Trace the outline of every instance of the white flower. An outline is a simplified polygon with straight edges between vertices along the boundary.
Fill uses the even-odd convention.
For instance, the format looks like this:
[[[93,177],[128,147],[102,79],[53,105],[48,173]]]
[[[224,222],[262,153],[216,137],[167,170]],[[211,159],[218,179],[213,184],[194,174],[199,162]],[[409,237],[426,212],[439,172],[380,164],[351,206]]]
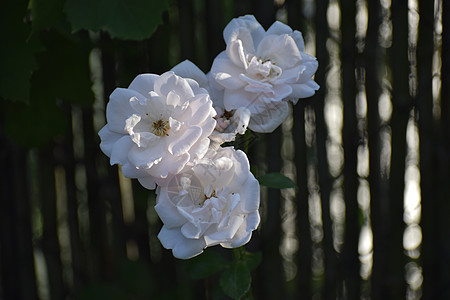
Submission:
[[[215,118],[217,122],[216,127],[210,138],[215,143],[211,146],[217,148],[221,143],[234,141],[237,133],[242,135],[246,132],[250,119],[250,112],[247,108],[243,107],[238,108],[232,111],[226,111],[223,107],[223,90],[217,88],[217,83],[211,78],[210,74],[206,75],[193,63],[189,60],[185,60],[170,70],[181,77],[194,79],[198,83],[200,87],[206,89],[209,93],[217,114]]]
[[[237,134],[243,135],[246,131],[250,120],[250,112],[246,107],[241,107],[235,110],[231,111],[227,111],[220,107],[215,108],[217,114],[215,118],[217,122],[216,127],[212,134],[211,134],[210,138],[213,143],[211,147],[217,147],[226,142],[234,141]]]
[[[234,248],[246,244],[250,239],[253,231],[259,226],[260,218],[258,210],[260,199],[259,183],[250,172],[248,160],[244,152],[228,147],[216,150],[210,149],[203,159],[187,172],[173,176],[166,184],[157,187],[157,203],[155,208],[164,225],[158,236],[163,246],[167,249],[172,249],[175,257],[183,259],[187,259],[202,253],[204,248],[219,244],[227,248]]]
[[[312,78],[318,66],[317,60],[304,52],[304,43],[301,32],[292,30],[289,26],[276,21],[266,32],[253,16],[247,15],[233,20],[224,29],[224,38],[228,48],[215,58],[211,71],[212,76],[224,90],[223,100],[224,108],[228,111],[234,110],[240,107],[245,107],[249,109],[252,117],[248,128],[258,132],[271,132],[285,119],[289,112],[289,107],[285,100],[291,101],[295,104],[299,98],[311,97],[319,87]]]
[[[166,72],[160,76],[152,74],[142,74],[136,77],[127,89],[117,87],[111,95],[106,111],[107,123],[99,132],[101,140],[100,147],[105,154],[110,157],[110,164],[121,164],[124,176],[132,178],[137,178],[144,187],[154,189],[155,185],[170,174],[176,174],[194,165],[196,161],[204,156],[208,149],[210,142],[208,137],[216,126],[215,111],[212,106],[212,102],[207,91],[199,87],[198,83],[191,79],[185,79],[176,75],[172,72]]]

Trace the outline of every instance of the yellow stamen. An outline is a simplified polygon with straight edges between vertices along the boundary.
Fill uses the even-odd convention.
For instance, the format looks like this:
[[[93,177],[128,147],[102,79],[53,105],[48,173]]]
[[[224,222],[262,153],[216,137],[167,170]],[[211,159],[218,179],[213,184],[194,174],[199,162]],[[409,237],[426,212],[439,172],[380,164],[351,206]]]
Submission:
[[[168,136],[168,133],[170,129],[169,121],[159,120],[152,123],[152,132],[156,135],[161,137],[162,136]]]
[[[212,198],[213,197],[217,198],[216,193],[215,195],[215,191],[214,189],[212,193],[209,197],[205,194],[204,193],[204,197],[203,202],[202,200],[199,204],[199,206],[203,206],[204,202],[208,199]]]

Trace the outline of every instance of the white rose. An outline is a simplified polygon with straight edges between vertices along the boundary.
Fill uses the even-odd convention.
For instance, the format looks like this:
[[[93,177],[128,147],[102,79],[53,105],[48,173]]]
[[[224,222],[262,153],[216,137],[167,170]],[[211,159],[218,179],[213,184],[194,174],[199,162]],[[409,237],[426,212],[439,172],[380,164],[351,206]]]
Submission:
[[[207,75],[198,68],[195,64],[188,60],[185,60],[171,69],[174,73],[182,77],[194,79],[198,83],[200,87],[206,89],[209,93],[217,114],[215,118],[217,122],[216,127],[210,138],[214,143],[210,146],[216,148],[223,143],[234,141],[237,133],[242,135],[245,133],[250,121],[250,112],[245,106],[232,111],[226,111],[223,107],[223,90],[217,88],[217,84],[214,79],[211,78],[210,74]]]
[[[223,101],[224,107],[228,112],[241,107],[249,108],[252,117],[249,126],[251,130],[258,132],[271,132],[284,121],[289,112],[289,107],[285,100],[291,101],[295,104],[299,98],[311,97],[319,87],[313,80],[313,76],[318,66],[316,58],[304,53],[304,42],[300,31],[293,31],[289,26],[276,21],[266,32],[253,16],[247,15],[233,20],[224,29],[224,38],[228,48],[215,58],[211,71],[212,76],[224,90]]]
[[[144,187],[154,189],[155,185],[170,174],[176,174],[194,165],[195,161],[203,157],[207,151],[210,143],[209,136],[216,126],[215,111],[212,106],[212,102],[207,91],[199,87],[198,83],[191,79],[185,79],[176,75],[172,72],[166,72],[160,76],[152,74],[142,74],[136,77],[127,89],[117,87],[111,95],[106,111],[107,123],[99,132],[101,140],[100,147],[105,154],[110,157],[110,164],[121,164],[124,176],[132,178],[137,178]]]
[[[251,114],[249,110],[245,107],[241,107],[235,110],[231,111],[226,111],[220,107],[215,107],[217,114],[215,118],[217,122],[216,127],[210,137],[212,142],[211,147],[217,148],[222,144],[226,142],[231,142],[235,140],[237,134],[243,135],[246,131],[249,123]]]
[[[158,236],[163,246],[167,249],[172,249],[175,257],[183,259],[187,259],[202,253],[204,248],[219,244],[227,248],[234,248],[246,244],[250,239],[253,231],[258,227],[260,220],[259,211],[260,194],[259,183],[250,172],[248,160],[244,152],[228,147],[216,150],[210,149],[203,159],[189,171],[174,176],[164,185],[157,187],[157,203],[155,208],[164,225]]]

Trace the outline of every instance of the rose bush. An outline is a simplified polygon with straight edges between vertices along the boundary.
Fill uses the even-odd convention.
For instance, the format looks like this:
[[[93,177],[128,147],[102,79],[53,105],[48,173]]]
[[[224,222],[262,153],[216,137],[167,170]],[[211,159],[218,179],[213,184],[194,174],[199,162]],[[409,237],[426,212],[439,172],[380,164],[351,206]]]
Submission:
[[[143,74],[136,77],[127,89],[117,88],[111,95],[106,111],[107,123],[99,132],[101,140],[100,147],[105,154],[110,157],[110,164],[121,164],[123,173],[126,177],[137,178],[144,187],[151,189],[155,189],[155,183],[159,183],[170,174],[177,174],[195,165],[196,160],[201,159],[207,151],[210,144],[209,137],[216,125],[214,117],[216,113],[212,106],[212,102],[207,91],[199,86],[196,81],[180,77],[169,71],[160,76],[153,74]]]
[[[299,98],[311,97],[319,87],[313,80],[313,76],[318,66],[317,60],[304,52],[304,43],[302,35],[299,31],[293,31],[289,26],[277,21],[266,32],[253,16],[247,15],[232,20],[226,27],[223,33],[227,48],[215,58],[211,70],[211,75],[223,92],[223,106],[225,110],[232,111],[241,107],[247,107],[251,113],[249,128],[257,132],[271,132],[283,122],[289,113],[289,104],[285,101],[290,101],[295,104]]]
[[[312,96],[319,87],[312,78],[318,66],[315,58],[304,53],[304,43],[301,33],[279,22],[275,22],[266,32],[253,16],[244,16],[231,21],[223,31],[227,48],[215,58],[211,71],[206,74],[190,61],[184,61],[162,75],[144,74],[137,76],[128,88],[117,88],[111,95],[106,110],[107,123],[100,131],[101,149],[110,159],[110,164],[119,164],[124,175],[130,178],[137,178],[145,188],[156,189],[157,195],[155,209],[164,224],[158,236],[164,248],[172,249],[174,257],[186,259],[199,255],[207,247],[219,244],[230,249],[247,244],[260,221],[259,209],[260,197],[259,183],[251,173],[248,159],[245,153],[230,147],[221,147],[222,143],[234,141],[237,134],[244,134],[248,128],[257,132],[271,132],[285,120],[290,111],[290,102],[294,104],[301,98]]]
[[[231,147],[212,149],[190,170],[173,176],[163,185],[157,187],[157,202],[155,208],[164,225],[158,236],[163,246],[168,249],[172,249],[174,257],[187,259],[202,253],[204,248],[218,244],[227,248],[234,248],[245,244],[250,240],[252,233],[259,225],[260,217],[258,212],[260,199],[259,183],[251,173],[248,160],[244,152]]]

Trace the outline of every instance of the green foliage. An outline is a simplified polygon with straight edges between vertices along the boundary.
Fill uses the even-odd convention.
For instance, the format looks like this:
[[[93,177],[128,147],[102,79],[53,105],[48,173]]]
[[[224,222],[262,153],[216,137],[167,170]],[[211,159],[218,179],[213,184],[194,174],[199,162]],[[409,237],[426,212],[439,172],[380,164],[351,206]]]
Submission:
[[[207,250],[209,251],[204,251],[204,253],[186,262],[186,271],[191,278],[196,279],[203,279],[208,277],[218,272],[223,270],[229,264],[218,252]]]
[[[113,37],[124,39],[129,39],[138,40],[150,37],[162,20],[161,15],[163,11],[168,9],[168,0],[155,0],[151,1],[145,0],[101,0],[97,1],[85,0],[67,0],[65,10],[69,20],[72,24],[74,32],[81,29],[98,30],[105,30]]]
[[[262,260],[262,253],[260,252],[253,253],[244,251],[241,255],[240,258],[244,264],[245,264],[249,271],[252,271],[258,267]]]
[[[76,299],[80,300],[109,299],[152,299],[156,292],[155,279],[149,268],[141,261],[136,261],[124,260],[119,265],[118,271],[115,277],[110,281],[97,283],[87,287],[80,292]]]
[[[91,87],[92,83],[90,78],[89,61],[90,45],[75,37],[62,34],[56,31],[52,31],[42,35],[42,39],[47,51],[39,53],[37,56],[39,64],[39,68],[33,78],[33,88],[37,90],[38,95],[31,96],[44,96],[53,99],[53,104],[55,99],[61,99],[74,104],[91,105],[94,101],[94,96]]]
[[[31,28],[30,24],[24,22],[27,11],[27,1],[19,0],[15,1],[4,1],[0,10],[0,39],[2,43],[0,50],[0,97],[14,101],[27,102],[29,98],[30,80],[33,71],[36,67],[34,55],[35,51],[39,48],[39,42],[35,39],[29,39]]]
[[[107,31],[112,37],[137,40],[149,37],[161,22],[161,13],[168,8],[168,0],[155,1],[137,0],[104,0],[100,1],[80,0],[18,0],[4,2],[0,11],[0,38],[6,46],[0,47],[0,106],[6,135],[17,143],[25,147],[39,147],[44,145],[56,136],[64,134],[66,129],[70,128],[63,107],[73,105],[92,105],[94,100],[89,62],[90,50],[97,46],[95,40],[90,40],[86,30],[75,34],[70,32],[70,27],[76,31],[82,29]]]
[[[250,272],[246,264],[242,261],[238,261],[232,263],[230,267],[224,271],[220,279],[220,285],[223,291],[229,296],[234,299],[240,299],[249,291],[251,283],[251,277]]]
[[[37,33],[42,30],[50,28],[55,25],[59,23],[63,18],[64,0],[30,0],[30,7],[32,26],[32,32]]]
[[[294,188],[295,184],[292,180],[280,173],[267,173],[257,178],[260,184],[264,186],[266,186],[270,188],[282,189],[289,188]]]
[[[221,272],[218,284],[213,290],[214,298],[222,299],[224,294],[234,299],[240,299],[247,295],[250,291],[251,283],[251,272],[261,263],[262,257],[261,252],[253,253],[245,251],[244,247],[233,249],[234,255],[233,262],[225,259],[217,252],[212,249],[208,249],[202,254],[185,262],[185,269],[190,278],[197,279],[210,279],[216,274]]]
[[[89,66],[89,56],[90,48],[80,40],[58,31],[47,31],[41,35],[41,41],[45,48],[35,56],[39,66],[34,72],[29,81],[30,89],[28,103],[14,103],[6,102],[4,106],[6,134],[11,138],[24,147],[40,147],[57,135],[63,134],[69,125],[65,115],[61,108],[62,100],[72,104],[91,105],[94,100],[91,84]]]
[[[17,102],[6,102],[3,108],[4,116],[5,130],[8,137],[24,147],[40,147],[57,135],[64,133],[68,126],[66,117],[61,109],[56,104],[40,103],[41,100],[45,102],[46,98],[39,98],[38,100],[28,104]]]

